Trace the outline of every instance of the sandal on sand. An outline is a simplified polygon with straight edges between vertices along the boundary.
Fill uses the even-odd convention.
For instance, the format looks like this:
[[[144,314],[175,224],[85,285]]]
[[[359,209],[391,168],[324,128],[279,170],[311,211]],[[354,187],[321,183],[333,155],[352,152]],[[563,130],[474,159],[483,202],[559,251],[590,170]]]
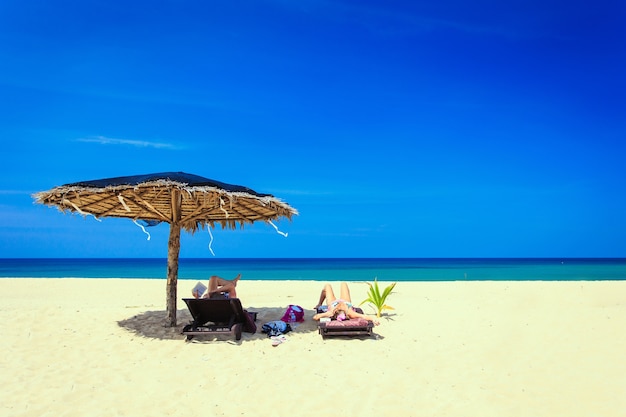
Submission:
[[[280,336],[272,336],[271,338],[272,342],[272,346],[277,346],[282,343],[287,341],[287,340],[286,336],[282,335]]]

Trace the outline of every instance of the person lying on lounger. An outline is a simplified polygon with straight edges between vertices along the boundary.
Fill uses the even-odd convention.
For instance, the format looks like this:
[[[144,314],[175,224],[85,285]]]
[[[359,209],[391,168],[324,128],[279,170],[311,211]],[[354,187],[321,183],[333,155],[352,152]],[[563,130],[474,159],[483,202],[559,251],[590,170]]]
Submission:
[[[208,288],[204,294],[199,294],[195,289],[191,291],[195,298],[210,298],[218,294],[224,293],[228,294],[229,298],[237,298],[236,287],[238,282],[241,277],[241,274],[239,274],[232,280],[228,280],[215,275],[210,277],[208,283]]]
[[[325,299],[328,308],[326,312],[315,314],[313,317],[314,320],[319,320],[322,318],[327,317],[338,320],[343,320],[357,318],[363,318],[372,321],[375,325],[379,325],[380,323],[377,318],[356,312],[353,307],[351,300],[350,293],[347,283],[341,282],[340,297],[339,299],[335,296],[331,284],[326,284],[321,292],[319,301],[316,308],[320,307]]]

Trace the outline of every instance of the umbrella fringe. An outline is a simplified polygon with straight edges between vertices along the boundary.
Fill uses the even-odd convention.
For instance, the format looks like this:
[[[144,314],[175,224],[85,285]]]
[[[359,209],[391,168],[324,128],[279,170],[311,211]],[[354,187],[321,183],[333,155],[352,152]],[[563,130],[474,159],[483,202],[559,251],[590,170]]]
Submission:
[[[96,221],[101,222],[102,220],[92,213],[85,212],[83,211],[73,203],[71,202],[68,203],[74,208],[76,212],[84,216],[85,217],[89,216],[93,216],[93,217]]]
[[[151,237],[150,233],[146,231],[145,227],[137,222],[137,220],[133,219],[133,221],[137,226],[141,228],[143,232],[147,235],[147,239],[148,241],[152,238]]]
[[[273,226],[277,233],[285,237],[288,237],[288,233],[283,232],[279,230],[277,226],[270,220],[268,220],[268,223]]]
[[[224,202],[222,198],[220,196],[219,201],[219,208],[225,215],[227,219],[229,216],[229,214],[227,210],[223,208]],[[231,209],[232,207],[232,200],[231,202]]]
[[[212,248],[212,244],[214,239],[213,235],[211,231],[211,227],[207,228],[208,231],[211,239],[208,245],[208,247],[213,256],[215,256],[215,254]]]

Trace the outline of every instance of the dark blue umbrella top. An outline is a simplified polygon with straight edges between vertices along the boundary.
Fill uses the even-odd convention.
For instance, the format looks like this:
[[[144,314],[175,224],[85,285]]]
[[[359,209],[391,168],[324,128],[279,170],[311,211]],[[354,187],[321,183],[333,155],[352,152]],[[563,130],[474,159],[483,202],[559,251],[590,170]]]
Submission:
[[[258,193],[247,187],[236,185],[226,183],[196,175],[183,172],[165,172],[159,173],[108,178],[89,181],[82,181],[63,185],[63,187],[88,187],[101,188],[123,186],[125,185],[134,186],[149,182],[158,181],[170,181],[188,185],[192,187],[196,186],[200,187],[205,186],[219,188],[231,192],[243,192],[261,197],[272,196],[269,194]]]

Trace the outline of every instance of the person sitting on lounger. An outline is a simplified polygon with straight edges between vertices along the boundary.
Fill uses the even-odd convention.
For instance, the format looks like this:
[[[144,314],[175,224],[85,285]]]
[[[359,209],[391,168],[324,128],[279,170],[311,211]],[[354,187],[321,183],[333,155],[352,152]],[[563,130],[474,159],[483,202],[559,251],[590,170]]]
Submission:
[[[206,291],[203,295],[195,291],[196,290],[192,291],[194,298],[210,298],[222,293],[227,294],[229,298],[236,298],[237,296],[236,287],[238,282],[241,277],[241,274],[239,274],[232,280],[228,280],[215,275],[210,277],[208,283],[208,287]]]
[[[357,318],[363,318],[372,321],[375,325],[379,325],[380,323],[377,318],[356,312],[351,301],[350,292],[347,283],[341,282],[340,297],[339,299],[335,296],[331,284],[326,284],[321,292],[319,301],[316,308],[320,307],[325,299],[328,308],[326,312],[315,314],[313,317],[314,320],[319,320],[322,318],[327,317],[338,320],[343,320]]]

